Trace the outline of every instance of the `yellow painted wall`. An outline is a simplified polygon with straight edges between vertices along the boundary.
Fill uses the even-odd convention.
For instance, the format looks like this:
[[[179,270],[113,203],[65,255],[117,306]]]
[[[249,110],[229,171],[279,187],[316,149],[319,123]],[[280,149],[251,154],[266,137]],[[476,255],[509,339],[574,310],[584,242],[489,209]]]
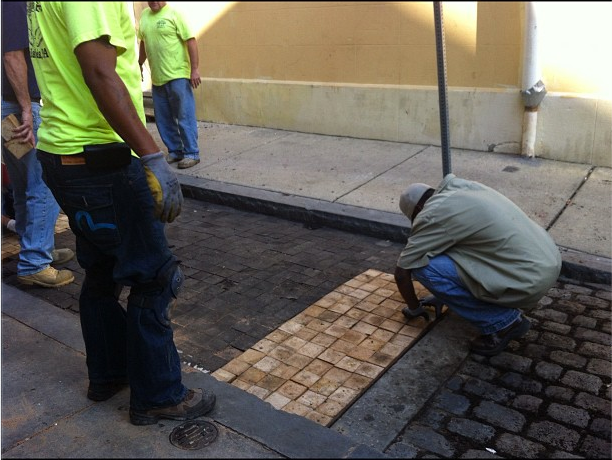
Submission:
[[[299,131],[360,136],[349,128],[355,108],[370,111],[364,117],[376,119],[379,130],[368,129],[363,137],[408,142],[436,142],[435,116],[423,130],[423,135],[402,128],[404,123],[419,122],[419,114],[388,99],[389,90],[398,91],[398,98],[407,101],[422,100],[428,117],[437,106],[437,68],[433,2],[167,2],[185,12],[197,35],[201,74],[205,82],[196,92],[199,119],[207,121],[234,124],[248,124]],[[451,146],[457,148],[491,150],[491,145],[505,145],[501,151],[519,154],[523,111],[521,100],[525,8],[523,2],[442,2],[446,48],[448,89],[460,106],[478,106],[482,112],[470,120],[451,119]],[[534,2],[538,16],[540,61],[543,79],[548,93],[538,116],[538,126],[549,127],[541,132],[567,133],[568,124],[576,124],[572,116],[557,117],[557,102],[568,111],[567,98],[577,97],[581,123],[576,128],[582,130],[580,147],[589,151],[574,153],[563,151],[563,144],[577,145],[558,138],[537,137],[536,155],[612,166],[612,147],[606,144],[611,137],[607,119],[612,93],[612,2]],[[324,126],[315,122],[322,110],[331,109],[342,119],[342,103],[347,111],[346,119],[329,120]],[[484,117],[492,134],[486,139],[480,139],[470,127]],[[502,105],[503,116],[495,124],[496,107],[488,104],[493,100]],[[134,2],[135,15],[138,19],[146,2]],[[585,127],[584,98],[592,109]],[[273,109],[269,97],[279,104]],[[460,114],[461,107],[450,108]]]

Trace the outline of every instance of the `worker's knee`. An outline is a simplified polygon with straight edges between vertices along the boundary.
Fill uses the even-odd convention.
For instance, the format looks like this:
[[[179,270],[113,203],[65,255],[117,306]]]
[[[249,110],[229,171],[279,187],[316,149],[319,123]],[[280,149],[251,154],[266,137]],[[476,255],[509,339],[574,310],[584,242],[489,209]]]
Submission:
[[[130,305],[148,309],[158,307],[167,308],[172,299],[177,299],[184,280],[184,275],[177,260],[173,258],[160,269],[155,280],[149,283],[132,287],[128,301]]]

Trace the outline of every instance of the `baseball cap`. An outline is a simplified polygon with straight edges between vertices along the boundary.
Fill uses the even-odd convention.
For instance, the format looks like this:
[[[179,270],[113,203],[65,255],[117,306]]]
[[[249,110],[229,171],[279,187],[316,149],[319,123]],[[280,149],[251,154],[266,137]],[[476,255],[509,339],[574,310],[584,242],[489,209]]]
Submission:
[[[424,183],[413,183],[400,195],[399,206],[402,212],[410,219],[412,218],[412,215],[417,204],[424,194],[424,193],[434,188]]]

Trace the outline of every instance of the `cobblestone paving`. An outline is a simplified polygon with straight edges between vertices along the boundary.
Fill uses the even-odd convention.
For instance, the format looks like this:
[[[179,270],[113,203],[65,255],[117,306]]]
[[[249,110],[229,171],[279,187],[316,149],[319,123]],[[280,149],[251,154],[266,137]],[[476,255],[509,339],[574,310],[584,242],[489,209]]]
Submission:
[[[489,359],[470,354],[457,373],[451,377],[385,450],[390,457],[406,458],[610,458],[611,404],[611,286],[580,284],[571,280],[560,280],[535,310],[527,313],[533,324],[531,331],[501,354]],[[179,305],[173,313],[176,342],[185,362],[199,369],[212,372],[221,368],[340,285],[371,269],[392,274],[402,245],[326,228],[309,228],[303,224],[187,199],[183,213],[167,229],[168,238],[185,271],[186,280]],[[78,296],[84,275],[75,260],[66,265],[75,272],[75,283],[56,289],[24,287],[15,282],[16,254],[4,250],[10,235],[3,234],[2,281],[69,311],[78,313]],[[56,233],[56,246],[74,248],[74,236],[67,230]]]
[[[471,354],[456,374],[447,381],[421,412],[410,422],[386,452],[396,457],[411,458],[433,455],[448,458],[611,458],[611,383],[610,286],[579,285],[559,281],[535,309],[527,314],[533,324],[530,332],[519,341],[512,341],[509,348],[498,356],[487,358]]]

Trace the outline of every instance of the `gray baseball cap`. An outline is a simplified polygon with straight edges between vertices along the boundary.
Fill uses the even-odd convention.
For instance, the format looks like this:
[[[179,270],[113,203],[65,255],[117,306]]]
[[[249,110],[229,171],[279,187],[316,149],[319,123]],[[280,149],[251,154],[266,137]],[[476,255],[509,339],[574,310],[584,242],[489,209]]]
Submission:
[[[424,194],[424,193],[434,188],[424,183],[413,183],[400,195],[399,206],[402,212],[411,220],[412,215],[417,204]]]

